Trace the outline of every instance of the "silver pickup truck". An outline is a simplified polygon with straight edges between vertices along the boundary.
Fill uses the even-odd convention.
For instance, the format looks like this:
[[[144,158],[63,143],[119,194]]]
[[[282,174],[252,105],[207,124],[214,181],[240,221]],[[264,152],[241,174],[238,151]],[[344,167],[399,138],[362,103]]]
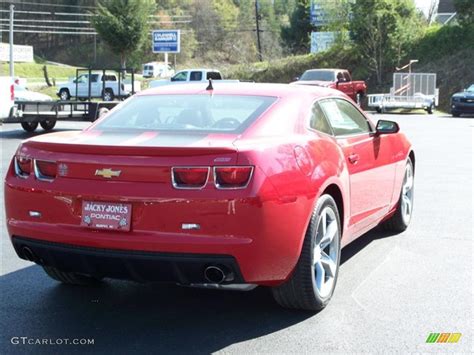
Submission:
[[[130,95],[132,91],[132,85],[130,80],[126,80],[119,82],[115,74],[91,73],[90,76],[90,98],[101,98],[105,101],[112,101],[117,98],[119,99]],[[58,86],[57,96],[62,100],[68,100],[72,97],[85,98],[89,98],[89,74],[82,74],[66,83]],[[136,92],[140,90],[140,82],[135,81],[134,86],[134,91]]]

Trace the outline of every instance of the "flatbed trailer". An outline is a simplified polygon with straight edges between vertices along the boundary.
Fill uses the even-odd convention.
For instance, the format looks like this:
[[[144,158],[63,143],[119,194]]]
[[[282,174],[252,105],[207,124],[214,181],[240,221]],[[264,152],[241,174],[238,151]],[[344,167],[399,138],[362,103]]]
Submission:
[[[422,109],[426,110],[431,115],[438,104],[439,96],[439,90],[436,86],[436,73],[409,73],[393,73],[393,86],[388,94],[374,94],[368,95],[368,106],[380,113],[395,109],[408,109],[406,110]]]
[[[49,131],[53,129],[57,121],[68,121],[93,122],[121,102],[119,101],[78,101],[74,100],[68,101],[59,101],[15,101],[15,107],[10,116],[2,121],[4,124],[13,123],[20,123],[23,129],[28,132],[34,132],[39,125],[45,130]]]

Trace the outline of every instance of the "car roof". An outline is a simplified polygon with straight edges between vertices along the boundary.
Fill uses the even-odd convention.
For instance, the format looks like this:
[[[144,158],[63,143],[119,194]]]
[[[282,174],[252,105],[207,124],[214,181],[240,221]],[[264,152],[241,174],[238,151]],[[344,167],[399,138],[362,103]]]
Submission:
[[[213,71],[217,72],[220,71],[216,69],[202,68],[186,68],[188,69],[183,69],[179,70],[179,72],[184,71]]]
[[[214,80],[212,94],[231,95],[262,96],[281,97],[285,97],[301,95],[308,95],[314,97],[326,97],[330,96],[337,97],[342,97],[346,96],[337,90],[315,86],[281,84],[259,83],[219,83]],[[158,95],[185,95],[208,94],[212,92],[206,90],[208,83],[207,81],[203,83],[173,85],[167,85],[144,90],[136,94],[137,96]]]

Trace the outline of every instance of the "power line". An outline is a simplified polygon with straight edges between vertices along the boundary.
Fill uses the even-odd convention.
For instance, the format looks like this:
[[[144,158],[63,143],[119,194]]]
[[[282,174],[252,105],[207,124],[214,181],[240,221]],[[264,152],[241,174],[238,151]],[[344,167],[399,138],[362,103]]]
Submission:
[[[58,7],[62,7],[81,8],[88,8],[93,9],[97,8],[95,6],[81,5],[70,5],[64,4],[66,5],[61,4],[45,3],[32,2],[22,1],[21,3],[15,4],[16,6],[21,5],[32,5],[39,6]]]
[[[82,35],[97,35],[97,33],[95,32],[78,32],[58,31],[45,31],[27,30],[15,30],[15,33],[26,33],[45,34],[63,34]],[[9,32],[9,30],[0,28],[0,32]]]
[[[61,12],[57,12],[51,11],[53,12],[41,11],[31,11],[15,10],[15,13],[31,14],[38,15],[45,15],[64,16],[94,16],[94,14],[80,13],[71,13]],[[0,12],[10,12],[7,10],[0,10]]]
[[[55,20],[35,19],[19,19],[15,18],[14,22],[31,22],[50,23],[68,23],[73,24],[77,23],[86,24],[90,24],[90,21],[69,20]],[[6,22],[10,20],[7,19],[0,19],[0,21]]]
[[[14,24],[15,29],[16,28],[18,27],[23,28],[21,27],[30,28],[39,28],[58,29],[66,29],[71,30],[69,29],[76,30],[87,30],[94,31],[94,28],[81,27],[61,26],[57,26],[37,25],[28,25],[18,24]],[[0,26],[8,26],[8,24],[0,23]]]

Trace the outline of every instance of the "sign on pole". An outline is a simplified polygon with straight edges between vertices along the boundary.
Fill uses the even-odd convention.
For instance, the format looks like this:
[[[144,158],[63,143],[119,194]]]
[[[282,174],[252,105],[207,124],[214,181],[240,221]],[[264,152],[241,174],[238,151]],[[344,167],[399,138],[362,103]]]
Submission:
[[[329,49],[334,44],[336,37],[336,33],[334,32],[312,32],[311,35],[311,53],[316,53],[324,51]]]
[[[180,30],[153,30],[152,33],[152,49],[153,53],[180,53]]]

